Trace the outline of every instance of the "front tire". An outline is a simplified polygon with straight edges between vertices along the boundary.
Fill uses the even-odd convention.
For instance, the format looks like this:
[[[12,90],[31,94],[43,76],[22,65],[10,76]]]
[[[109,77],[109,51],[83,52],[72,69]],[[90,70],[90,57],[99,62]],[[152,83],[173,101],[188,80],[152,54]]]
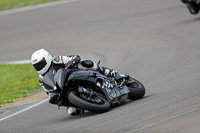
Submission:
[[[145,94],[145,89],[144,85],[140,82],[134,79],[134,82],[132,83],[127,84],[127,86],[130,91],[129,96],[130,99],[135,100],[142,98]]]
[[[69,102],[76,106],[82,109],[84,109],[92,112],[99,113],[103,113],[109,111],[110,107],[110,103],[105,99],[99,96],[98,97],[101,101],[102,99],[102,104],[98,104],[92,103],[83,99],[75,93],[77,92],[75,91],[71,91],[68,96],[68,100],[71,101]]]

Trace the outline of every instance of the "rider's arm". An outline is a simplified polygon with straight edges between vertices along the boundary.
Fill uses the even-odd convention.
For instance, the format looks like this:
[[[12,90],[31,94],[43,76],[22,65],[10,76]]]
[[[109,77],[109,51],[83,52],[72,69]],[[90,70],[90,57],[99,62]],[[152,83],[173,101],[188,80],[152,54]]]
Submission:
[[[76,65],[81,61],[81,59],[79,55],[73,55],[69,56],[65,57],[67,56],[63,56],[63,60],[65,65],[67,68],[71,68]]]
[[[45,91],[47,94],[48,96],[48,90],[49,89],[45,88],[43,81],[43,76],[41,75],[39,75],[39,83]]]
[[[72,55],[70,56],[58,56],[53,59],[53,63],[56,64],[63,64],[68,65],[66,64],[73,63],[75,65],[79,63],[81,59],[79,55]]]

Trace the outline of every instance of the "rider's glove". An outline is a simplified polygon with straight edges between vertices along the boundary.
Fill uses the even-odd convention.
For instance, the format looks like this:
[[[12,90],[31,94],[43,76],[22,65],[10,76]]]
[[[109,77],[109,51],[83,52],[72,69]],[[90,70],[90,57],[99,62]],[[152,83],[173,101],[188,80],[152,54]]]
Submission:
[[[73,56],[72,60],[71,60],[73,63],[75,65],[79,63],[81,59],[79,55],[75,55],[77,56]]]
[[[116,77],[118,72],[116,71],[118,70],[113,70],[115,69],[111,70],[110,75],[112,77]]]
[[[73,58],[64,65],[68,68],[72,68],[79,63],[81,59],[80,56],[76,55],[78,56],[74,56],[70,57]]]

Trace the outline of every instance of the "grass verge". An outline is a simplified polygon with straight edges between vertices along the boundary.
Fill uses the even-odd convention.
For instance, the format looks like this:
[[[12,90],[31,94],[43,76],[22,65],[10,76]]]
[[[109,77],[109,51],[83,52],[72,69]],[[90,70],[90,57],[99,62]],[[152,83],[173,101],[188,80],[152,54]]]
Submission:
[[[15,64],[17,65],[9,64],[0,64],[0,105],[5,104],[11,102],[15,99],[24,97],[31,93],[33,93],[42,90],[42,88],[39,84],[38,79],[38,74],[30,63],[26,63],[28,64]]]
[[[0,0],[0,11],[10,9],[17,8],[25,6],[38,4],[43,3],[55,1],[60,1],[58,0]]]

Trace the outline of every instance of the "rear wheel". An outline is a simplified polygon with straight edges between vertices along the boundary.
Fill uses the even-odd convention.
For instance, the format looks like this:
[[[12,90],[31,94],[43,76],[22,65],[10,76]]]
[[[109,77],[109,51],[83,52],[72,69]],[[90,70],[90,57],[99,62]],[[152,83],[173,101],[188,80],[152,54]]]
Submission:
[[[89,96],[89,95],[82,93],[84,94],[78,94],[77,91],[71,91],[68,96],[68,100],[74,105],[82,109],[84,109],[92,112],[99,113],[107,112],[110,108],[110,104],[106,99],[102,97],[97,95],[96,96],[92,95],[94,96]]]
[[[145,94],[145,88],[142,83],[141,83],[138,81],[134,79],[134,82],[132,83],[127,84],[128,89],[130,90],[129,97],[130,99],[134,100],[142,98]]]

